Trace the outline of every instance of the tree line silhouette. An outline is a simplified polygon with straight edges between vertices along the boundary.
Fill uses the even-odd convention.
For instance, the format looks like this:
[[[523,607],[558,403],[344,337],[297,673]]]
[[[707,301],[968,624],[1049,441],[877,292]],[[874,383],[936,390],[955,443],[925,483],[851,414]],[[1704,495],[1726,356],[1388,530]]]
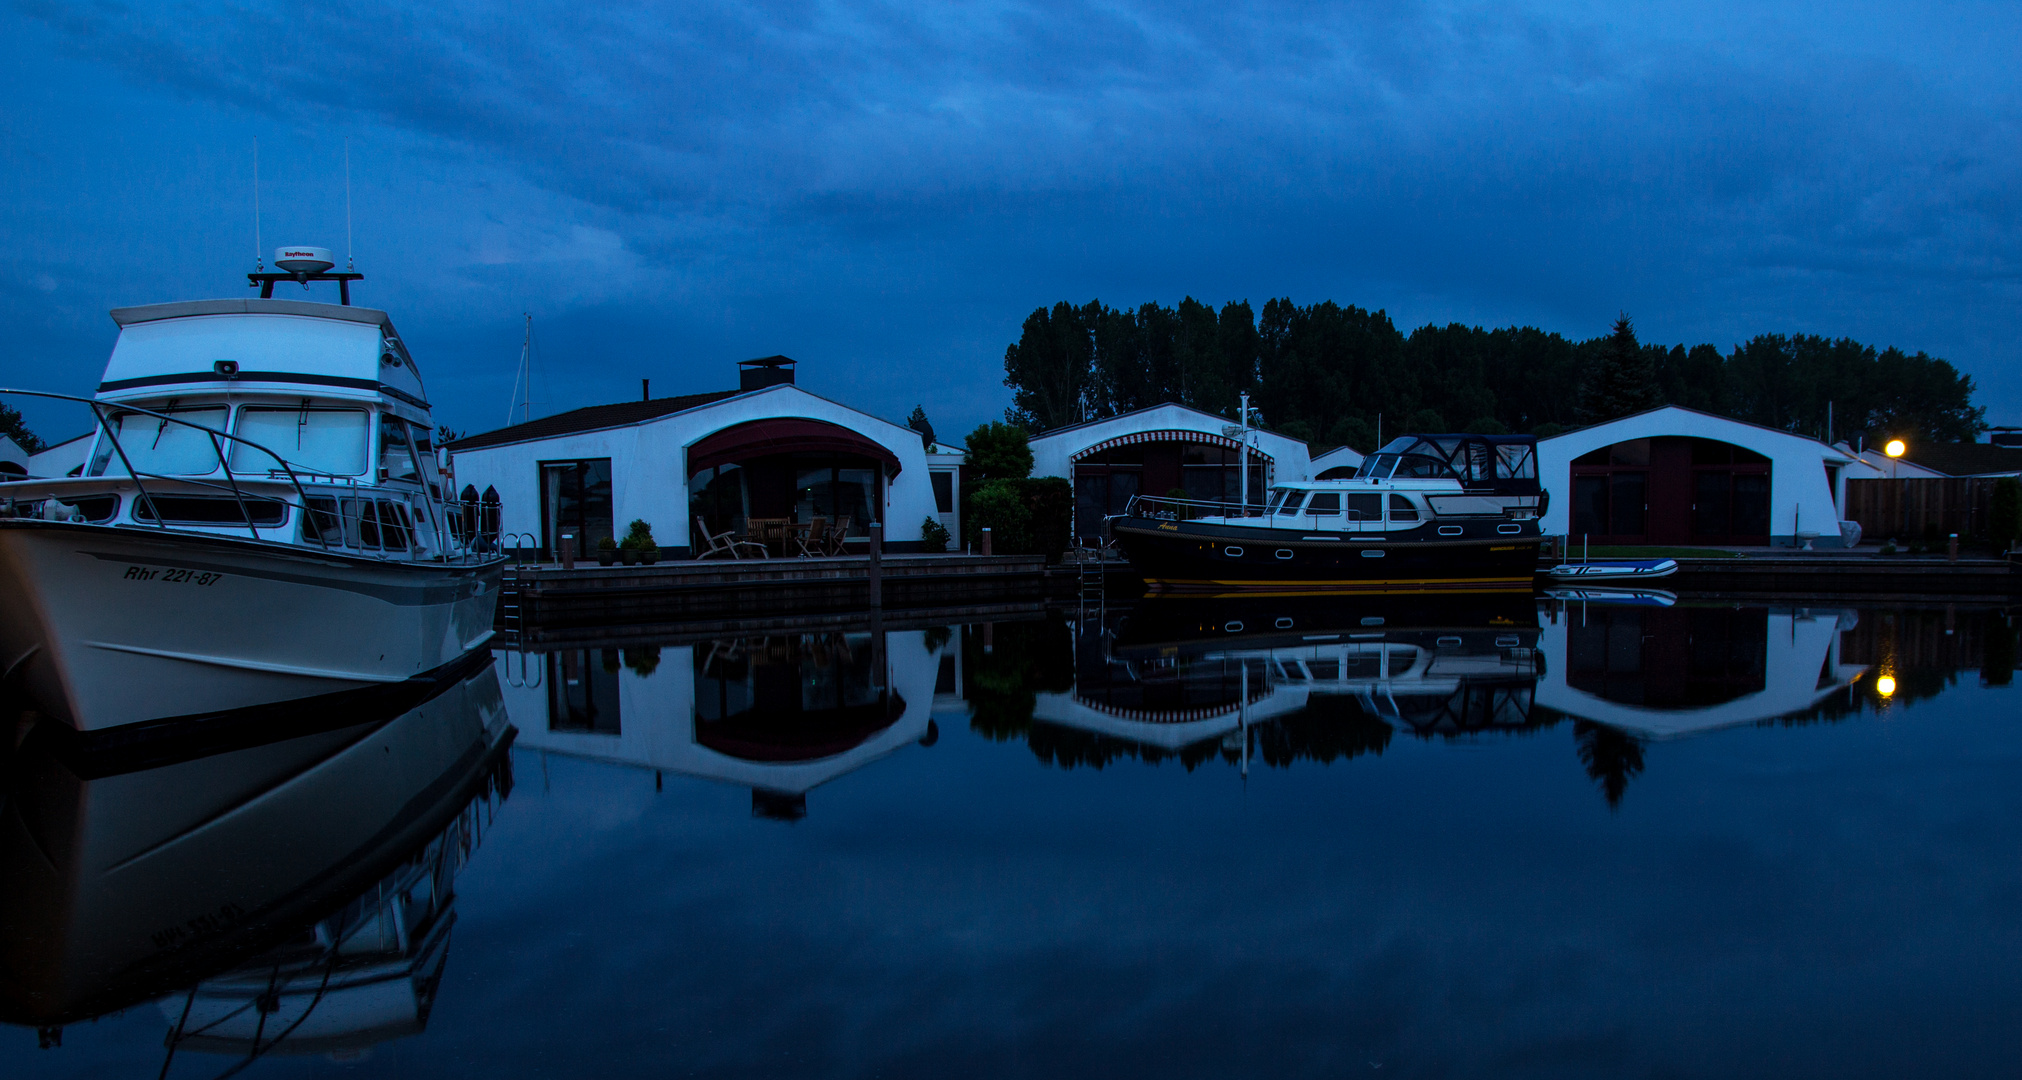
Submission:
[[[1374,449],[1379,416],[1385,433],[1453,430],[1547,435],[1667,403],[1834,441],[1904,437],[1920,443],[1971,441],[1985,426],[1972,379],[1941,358],[1817,335],[1760,334],[1724,352],[1713,344],[1663,346],[1640,343],[1626,314],[1605,334],[1580,342],[1534,327],[1424,326],[1405,334],[1384,313],[1325,301],[1300,307],[1289,299],[1271,299],[1257,314],[1246,300],[1215,307],[1188,297],[1172,308],[1149,302],[1132,309],[1063,302],[1031,312],[1005,355],[1005,382],[1015,394],[1006,419],[1034,433],[1172,401],[1233,418],[1240,393],[1250,392],[1268,427],[1311,443]]]

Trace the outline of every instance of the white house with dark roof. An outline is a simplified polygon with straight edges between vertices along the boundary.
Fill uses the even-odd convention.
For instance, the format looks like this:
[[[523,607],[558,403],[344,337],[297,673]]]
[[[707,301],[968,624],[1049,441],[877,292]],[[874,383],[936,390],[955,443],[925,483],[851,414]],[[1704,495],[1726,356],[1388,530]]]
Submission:
[[[1172,402],[1112,417],[1054,429],[1031,439],[1035,475],[1068,478],[1076,491],[1076,536],[1099,539],[1103,516],[1122,513],[1130,497],[1138,494],[1163,495],[1178,489],[1195,499],[1236,501],[1241,484],[1240,442],[1226,431],[1230,419]],[[1249,498],[1260,504],[1270,483],[1310,479],[1311,467],[1305,442],[1267,430],[1252,429],[1249,456]]]
[[[872,520],[885,524],[886,547],[896,551],[918,550],[923,522],[941,517],[933,474],[947,471],[950,502],[957,497],[956,466],[939,454],[939,468],[931,466],[920,433],[795,387],[792,359],[770,357],[740,363],[741,390],[587,407],[460,439],[448,445],[457,486],[466,499],[498,502],[503,534],[530,534],[544,553],[555,553],[563,534],[574,534],[577,553],[587,555],[605,536],[622,536],[631,520],[647,521],[666,557],[683,558],[694,550],[697,528],[745,533],[751,518],[847,521],[847,536],[862,543]]]
[[[1567,534],[1576,546],[1583,537],[1595,544],[1757,546],[1807,544],[1820,549],[1844,546],[1841,522],[1846,478],[1873,475],[1871,468],[1849,452],[1808,437],[1676,406],[1665,406],[1538,441],[1540,479],[1550,497],[1542,525],[1546,534]]]

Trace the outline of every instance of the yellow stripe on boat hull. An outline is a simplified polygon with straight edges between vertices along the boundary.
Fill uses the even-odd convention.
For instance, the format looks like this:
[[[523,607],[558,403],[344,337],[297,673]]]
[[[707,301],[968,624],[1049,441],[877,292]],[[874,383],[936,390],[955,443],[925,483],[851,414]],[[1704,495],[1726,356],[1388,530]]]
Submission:
[[[1452,579],[1376,579],[1345,581],[1337,579],[1292,580],[1198,579],[1146,578],[1151,591],[1175,591],[1221,593],[1232,595],[1293,597],[1349,593],[1371,595],[1426,593],[1530,593],[1533,589],[1534,577],[1527,575],[1520,577]]]

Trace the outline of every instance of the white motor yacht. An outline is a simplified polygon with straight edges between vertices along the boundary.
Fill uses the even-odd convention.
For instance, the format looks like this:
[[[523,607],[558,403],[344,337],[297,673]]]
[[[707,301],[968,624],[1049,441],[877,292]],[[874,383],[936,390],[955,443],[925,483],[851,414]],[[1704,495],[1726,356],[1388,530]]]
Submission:
[[[262,298],[181,302],[113,310],[120,331],[96,396],[79,399],[97,419],[94,448],[76,475],[0,484],[0,687],[86,735],[139,725],[166,736],[220,711],[430,677],[489,640],[502,560],[474,511],[445,501],[422,378],[386,313],[353,306]],[[303,280],[350,280],[359,275],[311,273]]]

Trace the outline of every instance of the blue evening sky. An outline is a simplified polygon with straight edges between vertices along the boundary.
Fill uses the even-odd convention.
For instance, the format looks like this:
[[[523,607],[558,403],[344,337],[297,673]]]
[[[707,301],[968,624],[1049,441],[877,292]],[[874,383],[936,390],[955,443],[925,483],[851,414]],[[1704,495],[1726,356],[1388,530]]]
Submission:
[[[782,352],[800,359],[802,385],[894,419],[922,402],[943,433],[957,436],[1008,405],[1000,358],[1028,311],[1054,301],[1331,300],[1387,310],[1406,329],[1427,322],[1527,323],[1585,338],[1627,309],[1647,342],[1731,345],[1761,331],[1839,334],[1947,357],[1977,380],[1992,423],[2022,423],[2017,270],[2022,234],[2016,43],[2022,10],[2006,4],[1485,4],[779,3],[77,4],[17,0],[1,11],[0,316],[8,327],[3,383],[88,394],[111,341],[110,306],[240,294],[254,254],[251,155],[260,140],[264,242],[345,245],[342,149],[351,143],[360,302],[389,309],[420,360],[441,420],[470,431],[504,420],[526,311],[535,316],[537,413],[636,396],[642,376],[662,395],[728,387],[735,359]],[[29,409],[46,437],[82,423]]]

